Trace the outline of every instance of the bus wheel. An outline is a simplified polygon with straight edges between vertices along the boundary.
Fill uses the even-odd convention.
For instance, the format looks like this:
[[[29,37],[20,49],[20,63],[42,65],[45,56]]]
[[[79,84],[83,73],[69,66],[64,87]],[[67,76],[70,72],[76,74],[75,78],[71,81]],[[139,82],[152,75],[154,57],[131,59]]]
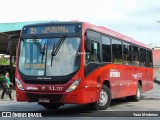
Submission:
[[[106,109],[110,106],[111,100],[111,95],[110,90],[107,86],[103,85],[101,91],[100,92],[100,96],[98,102],[92,103],[89,105],[93,108],[91,109],[98,110],[102,110]]]
[[[57,109],[62,105],[60,104],[39,104],[41,105],[45,108],[55,110],[53,109]]]
[[[137,95],[133,96],[133,100],[135,101],[139,101],[141,98],[141,87],[139,83],[138,82],[136,94]]]

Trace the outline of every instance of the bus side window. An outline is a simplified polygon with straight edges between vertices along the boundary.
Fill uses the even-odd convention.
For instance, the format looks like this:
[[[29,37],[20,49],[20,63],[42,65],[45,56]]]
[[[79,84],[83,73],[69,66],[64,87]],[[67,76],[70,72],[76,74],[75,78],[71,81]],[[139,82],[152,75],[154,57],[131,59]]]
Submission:
[[[111,41],[109,37],[103,36],[102,37],[102,49],[103,61],[106,62],[111,62]]]
[[[141,66],[145,67],[146,65],[146,50],[142,48],[140,49],[141,61]]]
[[[114,39],[112,39],[112,48],[113,58],[113,62],[116,64],[123,64],[122,57],[122,42],[118,40]]]
[[[99,51],[99,46],[98,42],[92,42],[91,45],[91,61],[96,62],[100,61],[100,58],[99,60],[100,56]]]
[[[139,55],[139,47],[133,45],[133,65],[138,66],[140,65],[140,61],[139,63],[140,60]]]
[[[86,60],[87,59],[86,63],[87,61],[87,63],[92,62],[99,62],[100,60],[100,50],[99,43],[94,41],[92,41],[91,44],[91,52],[85,56],[87,56]]]
[[[152,52],[147,50],[147,60],[146,64],[148,64],[146,66],[148,67],[152,67],[153,66],[152,59]]]
[[[123,54],[124,64],[127,65],[131,65],[132,63],[132,55],[131,57],[132,53],[131,55],[132,51],[131,53],[132,48],[130,43],[124,42],[123,43]]]

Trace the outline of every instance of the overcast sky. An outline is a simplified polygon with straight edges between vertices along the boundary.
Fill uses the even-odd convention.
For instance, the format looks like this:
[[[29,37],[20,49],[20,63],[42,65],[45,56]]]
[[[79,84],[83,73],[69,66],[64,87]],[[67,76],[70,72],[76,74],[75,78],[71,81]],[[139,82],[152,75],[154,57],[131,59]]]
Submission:
[[[150,43],[154,46],[156,45],[160,47],[160,23],[156,22],[160,20],[160,0],[3,0],[0,4],[0,23],[21,22],[28,21],[32,21],[55,20],[66,21],[75,20],[84,21],[100,26],[104,26],[116,31],[124,34],[133,38],[146,44],[150,44]]]

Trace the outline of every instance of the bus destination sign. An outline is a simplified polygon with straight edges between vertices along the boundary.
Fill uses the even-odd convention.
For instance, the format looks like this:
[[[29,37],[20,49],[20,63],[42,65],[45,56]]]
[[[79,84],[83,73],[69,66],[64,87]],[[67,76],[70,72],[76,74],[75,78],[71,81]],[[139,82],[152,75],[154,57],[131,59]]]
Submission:
[[[77,25],[58,25],[60,26],[57,25],[55,26],[38,26],[28,27],[23,29],[23,34],[27,34],[25,33],[30,34],[44,34],[59,33],[72,33],[79,32],[81,28],[81,27],[79,24],[77,28]],[[78,27],[80,29],[77,29]]]

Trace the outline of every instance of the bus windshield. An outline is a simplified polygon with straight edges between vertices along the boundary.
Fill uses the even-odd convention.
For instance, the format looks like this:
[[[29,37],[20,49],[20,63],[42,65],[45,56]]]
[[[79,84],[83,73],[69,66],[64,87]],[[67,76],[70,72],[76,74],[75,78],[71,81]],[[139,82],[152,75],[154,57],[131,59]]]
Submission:
[[[19,61],[18,68],[19,66],[19,71],[26,76],[65,76],[70,74],[78,70],[79,69],[80,61],[80,56],[77,54],[80,50],[80,38],[78,37],[66,37],[61,44],[60,46],[60,48],[58,43],[60,42],[61,38],[56,38],[36,39],[25,39],[21,40],[20,47]],[[59,47],[57,52],[56,55],[52,56],[55,45],[57,49],[58,47]]]

